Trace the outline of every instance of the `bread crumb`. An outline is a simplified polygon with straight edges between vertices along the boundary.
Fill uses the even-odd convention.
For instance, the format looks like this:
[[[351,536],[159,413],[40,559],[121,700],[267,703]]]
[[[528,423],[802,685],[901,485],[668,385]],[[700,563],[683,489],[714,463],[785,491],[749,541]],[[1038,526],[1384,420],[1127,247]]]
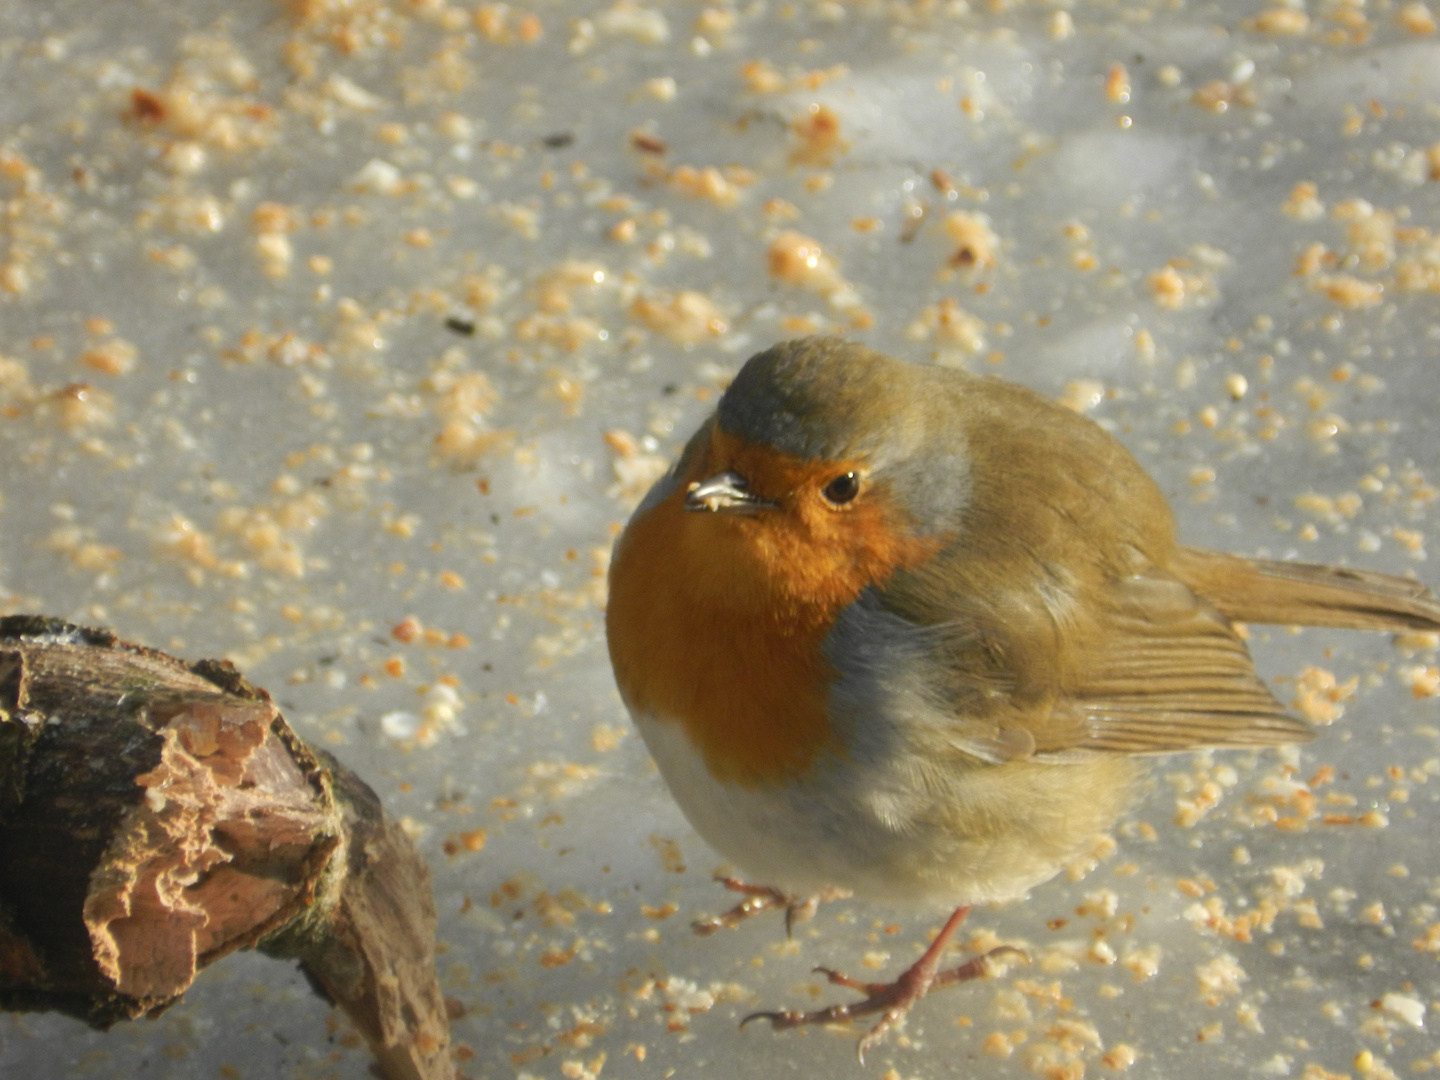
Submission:
[[[1318,725],[1328,725],[1343,716],[1345,701],[1353,696],[1359,685],[1359,676],[1354,676],[1340,684],[1332,671],[1310,665],[1304,669],[1295,682],[1296,693],[1291,705],[1307,720]]]
[[[40,403],[40,414],[51,416],[62,429],[77,433],[112,427],[116,423],[117,403],[112,394],[84,382],[74,382],[44,395]]]
[[[817,240],[793,230],[787,230],[780,233],[772,242],[767,252],[768,269],[771,276],[782,282],[800,287],[829,297],[838,306],[842,305],[836,301],[848,297],[853,303],[853,289],[840,273],[836,263]]]
[[[1122,104],[1131,101],[1132,89],[1129,73],[1123,64],[1112,64],[1108,71],[1105,86],[1105,92],[1106,100],[1113,104]]]
[[[1101,1057],[1101,1061],[1108,1067],[1116,1071],[1126,1071],[1135,1063],[1139,1055],[1135,1048],[1125,1043],[1116,1043]]]
[[[432,408],[442,427],[433,440],[434,453],[441,459],[457,465],[472,464],[483,455],[510,440],[511,432],[493,430],[485,419],[498,400],[498,395],[488,377],[483,372],[460,372],[443,369],[434,373],[422,383],[422,388],[433,394]]]
[[[1318,185],[1309,181],[1303,181],[1296,184],[1281,207],[1283,213],[1297,221],[1312,221],[1321,218],[1325,212],[1325,204],[1318,198]]]
[[[1400,669],[1401,680],[1409,687],[1413,695],[1417,698],[1434,697],[1440,694],[1440,667],[1432,666],[1407,666]]]
[[[1091,411],[1103,401],[1105,396],[1105,385],[1097,379],[1075,379],[1068,382],[1063,393],[1058,400],[1060,404],[1082,415]]]
[[[121,376],[133,371],[137,363],[138,351],[133,343],[120,338],[112,338],[88,349],[81,354],[80,362],[85,366],[108,375]]]
[[[1223,954],[1208,962],[1197,966],[1196,973],[1201,992],[1207,1004],[1213,1006],[1217,1004],[1225,997],[1239,993],[1241,983],[1247,980],[1247,975],[1236,958],[1227,954]]]
[[[754,180],[747,172],[723,172],[712,165],[699,168],[687,165],[681,165],[672,170],[666,178],[668,184],[677,191],[695,198],[707,200],[721,207],[732,207],[739,201],[741,188]]]
[[[1297,35],[1305,33],[1309,27],[1309,16],[1302,10],[1286,7],[1278,7],[1265,10],[1250,23],[1256,31],[1274,35]]]
[[[940,344],[955,347],[964,354],[976,355],[986,347],[986,325],[981,319],[967,311],[953,298],[947,297],[924,307],[906,329],[906,337],[913,341],[935,341]]]
[[[631,317],[675,343],[683,346],[695,344],[708,338],[722,335],[728,331],[728,324],[715,303],[705,294],[690,289],[673,293],[659,292],[638,296],[631,305],[629,311]]]
[[[613,36],[624,36],[644,44],[659,45],[669,40],[670,32],[668,21],[662,12],[627,0],[621,1],[594,17],[594,25],[600,32]]]
[[[1144,982],[1155,976],[1159,972],[1161,953],[1160,945],[1152,944],[1145,946],[1130,946],[1121,957],[1121,963],[1129,971],[1136,982]]]
[[[616,749],[629,733],[627,728],[609,725],[601,724],[593,728],[591,734],[591,748],[595,751],[601,753],[608,752]]]
[[[946,216],[942,223],[943,230],[956,246],[949,259],[949,266],[975,269],[991,269],[996,263],[1000,241],[990,225],[988,215],[963,211],[955,211]]]
[[[1152,272],[1147,279],[1152,298],[1158,307],[1168,310],[1179,310],[1203,303],[1214,298],[1217,292],[1213,276],[1195,269],[1191,259],[1177,258],[1172,260],[1159,270]]]
[[[986,1055],[1004,1060],[1009,1058],[1013,1055],[1016,1044],[1009,1034],[997,1031],[987,1036],[982,1045],[982,1050]]]
[[[813,91],[828,82],[848,76],[849,70],[845,64],[837,64],[828,68],[797,72],[787,76],[766,60],[757,60],[748,62],[742,66],[740,73],[748,91],[752,93],[772,94],[795,90],[806,90]]]
[[[798,145],[791,151],[790,160],[792,164],[812,166],[827,166],[833,163],[834,158],[848,149],[848,143],[842,138],[840,117],[826,105],[813,103],[789,125]]]
[[[1238,84],[1219,79],[1215,79],[1205,83],[1194,92],[1191,99],[1193,103],[1209,111],[1217,114],[1226,112],[1232,104],[1244,106],[1254,105],[1254,89],[1247,81]]]
[[[1389,992],[1384,995],[1380,1002],[1380,1006],[1385,1013],[1395,1017],[1412,1028],[1423,1029],[1426,1006],[1414,993]]]
[[[1416,35],[1428,35],[1436,32],[1437,24],[1435,17],[1426,4],[1421,2],[1410,2],[1401,6],[1396,16],[1397,23],[1406,30]]]

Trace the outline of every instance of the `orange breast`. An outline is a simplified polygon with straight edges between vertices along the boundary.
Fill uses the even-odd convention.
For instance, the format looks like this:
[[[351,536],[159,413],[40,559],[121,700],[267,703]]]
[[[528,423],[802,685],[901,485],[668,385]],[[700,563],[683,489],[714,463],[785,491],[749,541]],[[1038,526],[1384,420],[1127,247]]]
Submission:
[[[840,610],[853,601],[866,586],[933,551],[939,544],[903,538],[891,525],[883,498],[839,515],[801,498],[815,478],[835,471],[835,463],[802,463],[748,446],[718,431],[713,444],[669,497],[632,522],[617,547],[610,575],[607,632],[612,662],[621,692],[632,711],[683,725],[713,775],[727,782],[752,786],[800,775],[823,750],[844,751],[832,743],[827,714],[828,690],[834,674],[823,654],[823,642]],[[686,481],[711,475],[723,468],[738,468],[756,492],[783,499],[782,508],[751,516],[689,512],[684,507]]]
[[[683,510],[683,490],[629,527],[612,564],[606,621],[610,654],[622,696],[632,711],[683,724],[714,776],[744,786],[774,781],[802,772],[824,746],[828,737],[825,701],[831,674],[820,652],[826,628],[812,623],[782,628],[763,598],[744,586],[724,597],[724,585],[734,567],[717,566],[717,553],[697,550],[697,526],[726,528],[733,523]]]

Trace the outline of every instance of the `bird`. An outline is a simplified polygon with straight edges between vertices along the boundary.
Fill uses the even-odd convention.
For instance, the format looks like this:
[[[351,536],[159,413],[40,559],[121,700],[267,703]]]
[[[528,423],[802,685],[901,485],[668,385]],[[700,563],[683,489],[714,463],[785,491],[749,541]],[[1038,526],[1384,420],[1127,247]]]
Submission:
[[[706,933],[774,908],[785,909],[787,926],[836,896],[951,913],[920,959],[890,983],[861,982],[826,967],[816,970],[863,997],[817,1010],[752,1013],[779,1030],[879,1015],[857,1046],[860,1060],[931,990],[985,975],[1004,948],[945,970],[942,956],[972,906],[1019,900],[1112,827],[1134,800],[1146,757],[1209,748],[1259,748],[1309,741],[1312,727],[1286,711],[1257,674],[1238,623],[1313,625],[1388,631],[1440,631],[1440,601],[1416,580],[1362,570],[1247,557],[1182,545],[1163,491],[1118,439],[1077,412],[1005,379],[893,358],[851,340],[818,336],[783,342],[751,357],[617,538],[609,571],[605,634],[619,693],[665,783],[696,832],[743,876],[720,879],[745,897],[733,910],[695,924]]]

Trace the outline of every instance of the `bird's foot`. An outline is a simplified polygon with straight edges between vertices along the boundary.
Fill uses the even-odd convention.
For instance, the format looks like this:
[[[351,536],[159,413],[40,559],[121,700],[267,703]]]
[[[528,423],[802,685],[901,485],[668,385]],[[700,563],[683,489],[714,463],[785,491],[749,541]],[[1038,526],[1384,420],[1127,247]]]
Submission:
[[[751,884],[736,878],[722,875],[715,879],[728,890],[742,894],[744,899],[732,908],[720,914],[699,919],[692,923],[692,930],[703,937],[722,929],[734,928],[751,917],[771,910],[784,909],[787,937],[791,933],[794,925],[812,918],[820,903],[850,896],[847,890],[829,889],[808,897],[797,897],[773,887]]]
[[[774,1030],[785,1030],[804,1026],[845,1022],[857,1017],[880,1013],[880,1020],[859,1041],[857,1052],[862,1065],[867,1051],[883,1041],[886,1035],[920,999],[933,990],[984,976],[989,972],[991,959],[1007,954],[1024,955],[1020,950],[1004,945],[952,969],[939,970],[939,961],[952,936],[969,910],[961,907],[951,918],[924,954],[908,969],[891,983],[862,982],[828,968],[816,968],[833,984],[847,987],[866,995],[862,1000],[807,1012],[791,1010],[755,1013],[743,1019],[741,1027],[754,1020],[768,1020]]]

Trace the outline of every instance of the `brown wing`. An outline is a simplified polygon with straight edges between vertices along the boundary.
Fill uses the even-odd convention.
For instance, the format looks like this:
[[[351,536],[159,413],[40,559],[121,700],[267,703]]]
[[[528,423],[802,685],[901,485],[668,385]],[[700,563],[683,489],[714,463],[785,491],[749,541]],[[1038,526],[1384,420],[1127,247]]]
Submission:
[[[1097,752],[1160,753],[1196,748],[1284,744],[1311,738],[1308,726],[1288,714],[1256,675],[1246,647],[1222,613],[1164,568],[1179,552],[1168,506],[1155,484],[1117,441],[1090,422],[1016,387],[983,381],[973,388],[967,430],[970,496],[960,536],[926,565],[898,574],[883,589],[881,605],[911,625],[929,628],[935,660],[930,678],[940,680],[947,711],[956,718],[953,742],[982,758],[1051,757]]]
[[[1226,618],[1177,579],[1155,570],[1113,582],[1099,610],[1094,613],[1092,631],[1080,641],[1079,670],[1070,678],[1055,712],[1069,716],[1077,747],[1132,753],[1168,752],[1203,747],[1245,747],[1307,741],[1314,736],[1307,725],[1288,714],[1254,671],[1249,652]]]
[[[1021,588],[999,586],[997,578],[1015,583],[1015,573],[994,574],[972,564],[962,569],[952,557],[946,576],[951,583],[966,582],[947,603],[937,604],[935,587],[909,574],[886,589],[881,604],[909,622],[930,626],[933,637],[931,675],[944,681],[943,695],[955,720],[954,743],[989,761],[1028,756],[1057,759],[1092,752],[1155,754],[1207,747],[1264,746],[1306,741],[1313,736],[1307,725],[1288,714],[1254,672],[1249,652],[1226,618],[1177,579],[1153,568],[1112,579],[1102,587],[1077,582],[1037,566]]]

